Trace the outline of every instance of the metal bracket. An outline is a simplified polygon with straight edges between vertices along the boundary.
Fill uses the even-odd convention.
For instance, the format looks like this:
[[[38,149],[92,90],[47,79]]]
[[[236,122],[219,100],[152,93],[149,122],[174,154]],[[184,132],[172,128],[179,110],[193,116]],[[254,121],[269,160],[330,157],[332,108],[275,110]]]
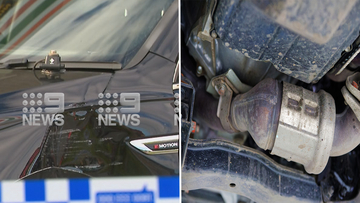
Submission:
[[[211,81],[206,90],[208,92],[214,96],[217,96],[218,94],[215,88],[214,89],[213,81],[218,79],[219,78],[226,82],[233,91],[235,94],[244,93],[248,91],[252,88],[251,86],[247,85],[240,81],[240,80],[232,69],[229,69],[227,72],[221,75],[214,77]]]
[[[348,53],[343,54],[337,63],[333,66],[336,67],[341,66],[341,67],[337,72],[335,75],[336,76],[340,74],[352,61],[360,52],[360,44],[358,44],[359,38],[360,37],[358,37],[353,44],[348,47],[348,48],[344,51]]]
[[[218,36],[216,34],[214,31],[215,35],[210,32],[214,29],[213,21],[212,19],[213,13],[217,4],[217,0],[210,0],[210,5],[208,8],[203,21],[202,31],[200,31],[198,32],[198,36],[201,40],[210,42],[211,46],[212,60],[213,70],[215,74],[216,72],[216,66],[215,47],[215,43],[214,39]]]
[[[232,84],[226,82],[226,78],[222,75],[217,77],[212,80],[212,84],[215,89],[220,96],[218,105],[217,110],[217,116],[220,120],[223,127],[226,131],[233,132],[237,132],[237,130],[232,126],[230,118],[230,110],[233,92],[235,90],[237,93],[237,90],[232,88]]]
[[[355,73],[347,78],[346,83],[346,89],[344,86],[341,91],[346,102],[350,107],[353,111],[358,120],[360,121],[360,92],[358,88],[354,87],[352,83],[354,82],[357,84],[359,84],[360,80],[360,73]]]
[[[214,12],[217,4],[217,0],[207,0],[209,1],[207,9],[205,16],[205,18],[203,21],[202,31],[201,31],[198,33],[199,37],[203,40],[211,41],[214,38],[216,38],[215,34],[213,37],[211,34],[211,32],[214,28],[214,26],[212,18]]]
[[[217,116],[220,120],[223,127],[226,131],[233,132],[239,132],[232,125],[230,118],[230,110],[232,98],[233,93],[237,94],[246,92],[252,88],[252,87],[245,84],[240,81],[232,69],[230,69],[225,73],[215,77],[211,81],[211,85],[208,86],[207,91],[213,94],[213,95],[217,93],[220,97],[217,109]]]
[[[360,73],[356,73],[352,75],[347,78],[346,82],[346,86],[347,88],[351,93],[353,95],[360,101],[360,92],[359,88],[357,88],[352,84],[354,83],[358,86],[360,83]]]

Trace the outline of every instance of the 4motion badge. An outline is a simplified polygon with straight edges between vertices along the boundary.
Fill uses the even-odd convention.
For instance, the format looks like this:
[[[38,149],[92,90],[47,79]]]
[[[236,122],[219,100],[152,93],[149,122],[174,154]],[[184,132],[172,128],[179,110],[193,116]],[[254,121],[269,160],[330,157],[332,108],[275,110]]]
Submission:
[[[155,137],[146,138],[135,140],[130,141],[130,144],[141,151],[147,154],[159,154],[174,153],[178,153],[179,146],[178,148],[179,136],[177,135],[171,135],[167,136]]]

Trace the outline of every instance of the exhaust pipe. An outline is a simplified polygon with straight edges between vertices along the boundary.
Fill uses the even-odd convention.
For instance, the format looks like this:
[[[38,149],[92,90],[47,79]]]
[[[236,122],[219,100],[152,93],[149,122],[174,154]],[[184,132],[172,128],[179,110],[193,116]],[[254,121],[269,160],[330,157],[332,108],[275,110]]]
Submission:
[[[348,107],[343,113],[336,115],[335,133],[330,156],[340,156],[346,154],[352,150],[359,145],[360,141],[360,122],[358,121],[356,116],[352,109]]]

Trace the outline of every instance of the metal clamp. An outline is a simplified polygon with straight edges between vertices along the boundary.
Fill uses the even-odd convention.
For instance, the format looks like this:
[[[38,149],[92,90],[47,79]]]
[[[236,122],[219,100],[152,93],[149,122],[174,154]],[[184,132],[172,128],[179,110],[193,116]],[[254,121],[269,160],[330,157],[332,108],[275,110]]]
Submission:
[[[215,89],[220,96],[220,97],[217,109],[217,116],[220,120],[223,127],[226,131],[233,132],[237,132],[237,130],[232,126],[230,118],[230,110],[233,92],[233,91],[230,87],[230,85],[226,83],[223,77],[224,76],[218,76],[212,80],[212,84],[215,88]]]
[[[198,32],[198,37],[203,41],[207,41],[209,42],[211,46],[213,69],[214,73],[216,73],[216,66],[215,47],[215,42],[214,40],[217,36],[215,32],[211,33],[211,32],[214,28],[213,20],[212,19],[213,13],[217,4],[217,0],[210,0],[210,5],[207,10],[206,14],[203,19],[203,24],[202,29],[203,30]]]
[[[233,92],[236,94],[248,92],[252,87],[245,84],[241,82],[232,69],[230,69],[225,73],[215,77],[211,81],[211,85],[208,86],[207,91],[213,95],[217,93],[220,97],[217,109],[217,116],[220,120],[223,127],[226,131],[233,132],[239,132],[232,125],[230,118],[230,111]]]
[[[346,83],[346,87],[343,87],[341,91],[345,100],[346,104],[352,109],[355,114],[355,115],[360,122],[360,92],[357,86],[360,80],[360,73],[355,73],[347,78]],[[354,85],[355,82],[355,87]]]

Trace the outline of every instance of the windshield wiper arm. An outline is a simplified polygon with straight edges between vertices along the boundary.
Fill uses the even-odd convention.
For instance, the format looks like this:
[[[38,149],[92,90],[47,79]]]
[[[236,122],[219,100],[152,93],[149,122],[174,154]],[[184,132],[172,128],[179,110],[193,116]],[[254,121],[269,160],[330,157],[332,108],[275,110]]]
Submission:
[[[89,61],[62,61],[63,64],[65,64],[65,68],[68,69],[104,69],[119,70],[122,68],[122,64],[121,64],[117,62],[109,62]],[[36,62],[34,61],[30,61],[30,62],[26,59],[22,58],[24,59],[12,59],[0,64],[0,69],[9,69],[21,67],[25,67],[28,69],[32,69]]]
[[[9,69],[17,67],[27,67],[29,62],[28,61],[28,60],[24,58],[20,58],[18,59],[12,59],[5,62],[1,64],[0,65],[0,69]]]

